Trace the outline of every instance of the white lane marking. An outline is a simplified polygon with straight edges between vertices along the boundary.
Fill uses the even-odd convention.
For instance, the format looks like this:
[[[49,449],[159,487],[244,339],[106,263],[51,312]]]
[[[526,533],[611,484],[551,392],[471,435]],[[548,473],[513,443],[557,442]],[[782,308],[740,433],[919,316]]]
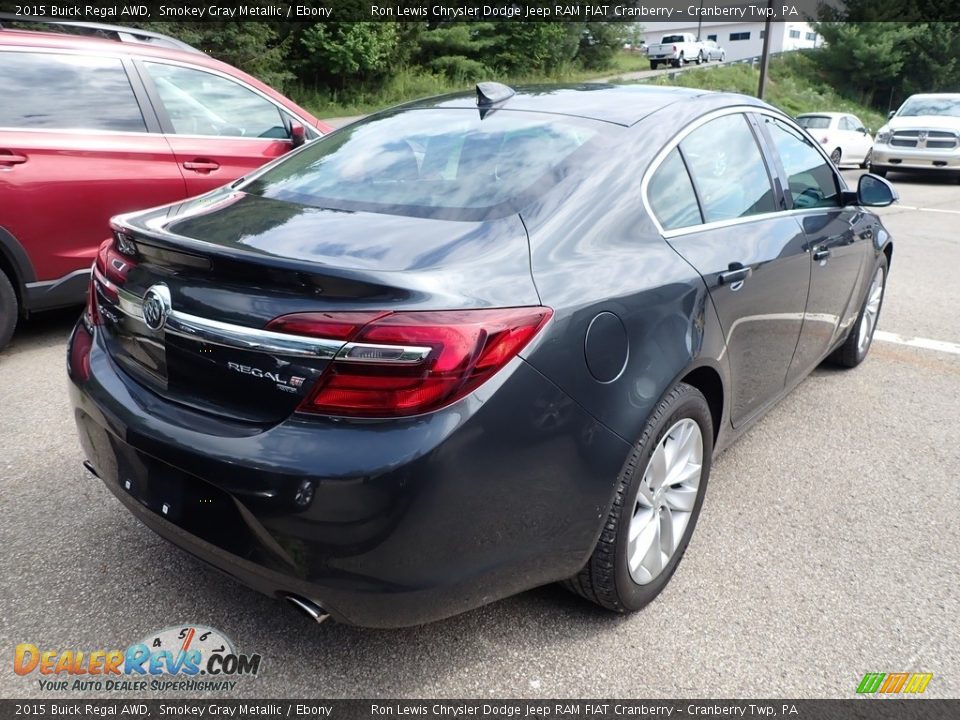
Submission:
[[[902,209],[919,211],[924,212],[932,212],[954,214],[960,214],[960,210],[956,210],[935,208],[931,208],[903,205],[898,203],[897,205],[891,207]]]
[[[875,340],[931,350],[960,355],[960,343],[956,343],[931,339],[906,337],[895,333],[882,331],[875,331],[874,336]]]

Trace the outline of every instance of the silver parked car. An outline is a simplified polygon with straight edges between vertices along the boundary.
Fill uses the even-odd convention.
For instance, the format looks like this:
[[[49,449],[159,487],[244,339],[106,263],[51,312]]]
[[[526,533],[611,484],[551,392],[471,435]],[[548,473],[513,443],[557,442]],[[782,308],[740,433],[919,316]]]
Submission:
[[[725,61],[725,52],[724,48],[720,47],[716,41],[712,40],[704,41],[706,55],[705,55],[707,62],[717,60],[722,62]]]

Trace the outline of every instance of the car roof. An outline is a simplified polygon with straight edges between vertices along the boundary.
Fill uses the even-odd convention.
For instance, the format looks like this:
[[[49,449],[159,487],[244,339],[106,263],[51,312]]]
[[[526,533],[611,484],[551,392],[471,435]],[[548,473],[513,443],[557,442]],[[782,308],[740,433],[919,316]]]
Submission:
[[[601,83],[585,83],[573,85],[534,85],[517,88],[515,95],[493,107],[514,111],[522,111],[566,115],[602,121],[627,126],[632,125],[652,113],[676,102],[714,93],[697,89],[650,85],[616,85]],[[451,94],[417,101],[400,106],[406,108],[477,109],[476,94],[467,92]]]
[[[824,117],[837,118],[851,116],[853,113],[835,112],[811,112],[807,113],[803,113],[796,116],[797,118],[804,117]]]
[[[3,27],[0,31],[0,46],[37,47],[46,49],[83,50],[107,54],[118,54],[179,60],[213,67],[220,66],[219,62],[198,51],[177,49],[158,45],[143,43],[128,43],[108,38],[91,36],[32,30],[24,30]]]

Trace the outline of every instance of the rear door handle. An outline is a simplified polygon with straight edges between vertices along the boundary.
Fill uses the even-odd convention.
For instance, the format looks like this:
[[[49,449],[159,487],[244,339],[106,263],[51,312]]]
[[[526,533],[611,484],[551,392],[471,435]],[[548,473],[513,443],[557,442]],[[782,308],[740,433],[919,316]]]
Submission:
[[[182,166],[186,169],[201,173],[206,173],[220,169],[220,164],[214,161],[200,159],[196,159],[192,161],[185,161]]]
[[[721,285],[733,285],[737,283],[741,283],[752,275],[752,269],[749,265],[745,267],[741,266],[738,267],[739,263],[731,263],[729,271],[719,273],[718,280]]]
[[[817,262],[824,261],[829,258],[832,252],[829,248],[820,248],[815,250],[813,254],[813,260]]]
[[[9,165],[22,164],[28,162],[28,157],[22,154],[6,150],[0,150],[0,165]]]

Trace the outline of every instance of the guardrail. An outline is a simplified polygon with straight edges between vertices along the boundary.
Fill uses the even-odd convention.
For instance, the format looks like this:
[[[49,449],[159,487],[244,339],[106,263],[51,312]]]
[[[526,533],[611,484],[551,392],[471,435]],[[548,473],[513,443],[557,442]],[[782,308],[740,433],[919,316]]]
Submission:
[[[709,62],[699,65],[686,65],[680,68],[675,68],[659,72],[655,75],[650,75],[650,77],[656,77],[665,76],[672,79],[683,72],[695,69],[709,69],[739,64],[749,64],[753,67],[758,66],[762,60],[762,54],[750,57],[733,60],[726,60],[722,62]],[[771,58],[783,54],[783,51],[769,53]]]

